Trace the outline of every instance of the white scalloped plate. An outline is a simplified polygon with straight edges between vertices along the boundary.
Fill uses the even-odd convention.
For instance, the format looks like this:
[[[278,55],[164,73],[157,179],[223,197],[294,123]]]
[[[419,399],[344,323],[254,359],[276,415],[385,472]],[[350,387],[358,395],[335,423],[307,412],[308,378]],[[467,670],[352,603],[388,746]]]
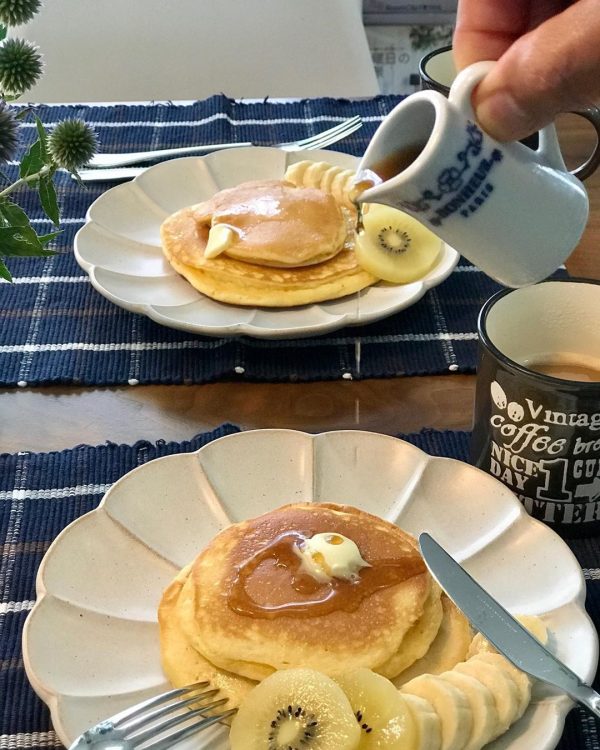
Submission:
[[[163,220],[177,209],[206,200],[219,190],[253,179],[281,179],[288,165],[306,158],[325,161],[348,168],[356,167],[358,158],[334,151],[288,152],[268,147],[249,147],[215,152],[204,157],[189,157],[163,162],[148,169],[132,181],[114,187],[100,196],[88,209],[85,224],[76,235],[74,243],[75,257],[97,291],[115,304],[133,312],[144,314],[162,325],[194,333],[215,336],[245,335],[262,338],[294,338],[324,333],[349,325],[363,325],[391,315],[415,303],[430,289],[446,279],[458,262],[459,254],[443,242],[439,262],[422,280],[406,285],[377,284],[360,293],[327,302],[293,308],[253,308],[220,303],[201,294],[173,270],[162,254],[159,229]]]
[[[98,508],[72,523],[55,540],[42,561],[37,578],[37,601],[24,626],[23,645],[25,668],[35,690],[49,706],[59,739],[68,746],[87,726],[168,687],[160,665],[156,611],[162,591],[174,576],[225,526],[292,501],[350,503],[396,523],[415,535],[427,529],[511,612],[540,615],[551,630],[556,654],[587,682],[595,675],[599,638],[584,608],[585,585],[580,566],[564,542],[549,528],[529,517],[513,494],[493,477],[460,461],[431,457],[404,441],[373,433],[345,430],[314,435],[288,430],[257,430],[224,437],[193,453],[160,458],[131,471],[112,486]],[[571,700],[538,685],[526,715],[489,748],[495,750],[551,750],[558,741]],[[189,742],[188,747],[228,750],[227,734],[221,729]]]

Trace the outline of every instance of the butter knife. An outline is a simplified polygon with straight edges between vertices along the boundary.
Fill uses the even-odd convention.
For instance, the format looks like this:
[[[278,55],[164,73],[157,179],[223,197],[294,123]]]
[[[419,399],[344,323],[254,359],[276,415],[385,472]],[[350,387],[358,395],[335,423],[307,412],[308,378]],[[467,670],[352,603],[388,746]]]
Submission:
[[[578,676],[544,647],[509,613],[478,584],[428,533],[420,533],[419,542],[422,555],[431,573],[448,595],[469,620],[475,629],[480,632],[508,659],[518,668],[532,676],[556,687],[590,710],[595,715],[600,717],[600,694],[582,682]]]

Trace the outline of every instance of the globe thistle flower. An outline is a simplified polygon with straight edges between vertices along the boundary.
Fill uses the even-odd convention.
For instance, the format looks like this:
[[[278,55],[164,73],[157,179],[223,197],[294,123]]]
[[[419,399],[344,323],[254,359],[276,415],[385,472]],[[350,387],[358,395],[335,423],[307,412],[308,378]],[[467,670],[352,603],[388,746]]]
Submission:
[[[80,119],[70,119],[59,123],[53,130],[48,140],[48,147],[50,154],[57,165],[69,171],[74,171],[83,166],[91,159],[97,148],[97,138],[93,129]]]
[[[28,41],[20,39],[6,39],[0,47],[0,89],[6,94],[19,95],[34,85],[42,74],[42,60],[37,47]]]
[[[0,22],[6,26],[16,26],[24,24],[31,20],[39,10],[41,6],[40,0],[0,0]]]
[[[15,152],[18,140],[18,124],[14,114],[11,109],[7,106],[5,102],[0,101],[0,162],[6,162],[10,160]]]

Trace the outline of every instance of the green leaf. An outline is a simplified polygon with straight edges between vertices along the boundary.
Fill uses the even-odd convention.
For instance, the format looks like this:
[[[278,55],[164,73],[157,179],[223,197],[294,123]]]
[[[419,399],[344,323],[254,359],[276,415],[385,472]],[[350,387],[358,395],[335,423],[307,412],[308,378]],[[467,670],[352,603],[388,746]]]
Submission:
[[[43,246],[47,245],[49,243],[62,233],[62,229],[58,231],[53,232],[43,235],[38,235],[38,238]]]
[[[36,114],[34,117],[39,139],[41,145],[42,151],[43,156],[46,163],[51,163],[52,161],[48,151],[48,138],[47,133],[42,122]]]
[[[48,250],[44,248],[39,238],[31,226],[26,227],[21,226],[17,227],[0,227],[0,256],[16,256],[23,257],[38,256],[47,257],[56,254],[52,251]]]
[[[78,186],[87,190],[89,187],[81,178],[77,169],[74,169],[70,170],[71,175],[76,182],[77,182]]]
[[[40,177],[39,184],[39,195],[42,206],[46,214],[56,227],[60,224],[59,212],[59,207],[55,188],[51,176]]]
[[[19,120],[23,120],[24,119],[31,113],[32,109],[31,107],[24,107],[24,108],[18,111],[15,115],[15,119]]]
[[[21,178],[30,176],[40,171],[45,165],[43,148],[41,143],[38,139],[31,146],[21,161],[20,170],[20,176]]]
[[[0,278],[3,278],[10,282],[12,282],[12,276],[10,272],[2,260],[0,258]]]
[[[16,204],[10,201],[6,200],[1,202],[0,203],[0,226],[9,227],[30,227],[30,221],[26,213]]]
[[[2,41],[6,38],[7,32],[7,28],[4,24],[0,24],[0,41]]]

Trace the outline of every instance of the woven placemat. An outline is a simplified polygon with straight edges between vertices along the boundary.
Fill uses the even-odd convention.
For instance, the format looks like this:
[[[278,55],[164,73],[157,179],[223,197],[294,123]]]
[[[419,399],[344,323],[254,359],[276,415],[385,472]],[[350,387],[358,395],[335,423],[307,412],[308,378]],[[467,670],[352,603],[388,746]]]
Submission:
[[[22,626],[35,601],[35,575],[40,562],[51,542],[64,527],[79,516],[95,508],[110,485],[133,468],[161,456],[193,451],[214,439],[240,431],[234,425],[224,425],[213,431],[198,435],[191,440],[178,443],[140,441],[133,445],[106,444],[101,446],[82,446],[56,453],[21,453],[0,455],[0,745],[3,750],[27,750],[60,745],[52,726],[47,708],[30,687],[24,671],[21,648]],[[600,623],[600,540],[596,538],[569,542],[587,577],[588,591],[586,606],[597,627]],[[419,433],[400,436],[431,454],[467,460],[470,433],[425,430]],[[562,740],[558,746],[560,750],[597,750],[600,745],[600,723],[579,707],[568,715]]]
[[[212,338],[173,330],[112,304],[95,290],[73,256],[73,236],[83,224],[88,206],[111,185],[94,183],[82,188],[63,171],[57,177],[64,231],[53,246],[60,254],[47,259],[10,259],[15,284],[0,283],[0,386],[63,384],[93,385],[202,383],[230,379],[260,381],[306,381],[474,371],[476,360],[476,319],[483,302],[501,287],[469,264],[463,261],[444,283],[428,293],[413,306],[378,323],[300,340],[274,340]],[[332,148],[359,156],[385,115],[402,97],[384,96],[360,102],[319,98],[295,103],[238,103],[220,95],[203,101],[185,105],[166,104],[97,106],[38,106],[35,112],[49,128],[66,117],[80,117],[95,127],[104,151],[119,151],[233,141],[253,141],[268,143],[310,135],[358,113],[364,120],[363,128]],[[18,198],[40,233],[51,230],[33,191],[19,193]],[[24,120],[22,150],[36,137],[33,122]],[[361,337],[361,360],[356,359],[356,340]],[[6,167],[14,176],[17,164]]]

